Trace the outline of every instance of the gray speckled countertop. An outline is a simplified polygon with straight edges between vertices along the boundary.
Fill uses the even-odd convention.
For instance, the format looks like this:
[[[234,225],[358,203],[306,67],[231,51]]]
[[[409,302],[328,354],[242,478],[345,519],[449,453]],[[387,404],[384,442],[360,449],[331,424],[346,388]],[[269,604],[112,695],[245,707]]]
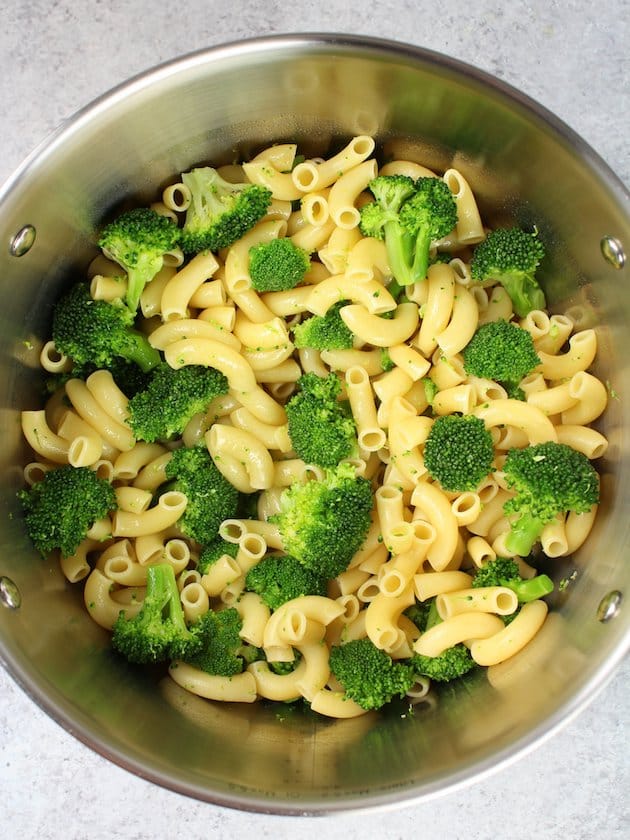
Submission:
[[[628,185],[630,181],[630,5],[627,1],[537,0],[499,4],[494,0],[428,2],[407,0],[364,0],[360,14],[357,5],[335,0],[321,6],[305,2],[192,0],[178,5],[129,0],[54,0],[4,1],[0,31],[1,181],[54,127],[90,100],[131,75],[184,52],[247,36],[294,31],[356,32],[415,43],[471,63],[516,86],[554,112],[591,144]],[[324,832],[333,840],[361,837],[409,838],[414,837],[479,840],[492,837],[565,839],[628,838],[630,776],[627,745],[629,662],[625,663],[588,709],[536,749],[488,779],[435,801],[368,816],[355,814],[323,818],[287,818],[240,813],[193,801],[145,782],[97,756],[54,723],[0,669],[0,792],[3,837],[109,840],[113,838],[231,838],[244,836],[313,838]]]

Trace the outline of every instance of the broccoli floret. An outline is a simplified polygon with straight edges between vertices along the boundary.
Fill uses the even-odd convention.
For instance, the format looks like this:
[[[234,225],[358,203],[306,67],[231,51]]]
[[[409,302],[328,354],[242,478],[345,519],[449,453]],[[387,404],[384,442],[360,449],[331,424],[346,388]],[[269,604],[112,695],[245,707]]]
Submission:
[[[93,524],[117,508],[115,492],[110,482],[98,477],[94,471],[86,467],[75,468],[68,464],[45,473],[44,478],[27,490],[19,491],[18,496],[24,508],[27,533],[38,550],[46,554],[58,548],[64,557],[73,555]]]
[[[511,298],[516,314],[524,318],[532,309],[544,309],[546,305],[545,296],[535,277],[535,273],[545,252],[544,247],[538,238],[536,233],[530,234],[518,228],[495,229],[475,248],[471,264],[471,272],[473,279],[480,281],[496,281],[500,283]]]
[[[325,476],[321,481],[313,480],[295,484],[283,492],[280,499],[281,511],[271,519],[278,524],[284,547],[287,552],[318,575],[327,579],[335,577],[347,568],[353,556],[363,543],[371,522],[370,513],[374,504],[370,482],[363,478],[355,476],[354,468],[348,464],[341,464],[334,470],[327,470]]]
[[[235,515],[238,504],[239,495],[237,489],[219,472],[206,448],[202,446],[195,446],[176,449],[165,468],[166,478],[175,480],[168,487],[184,493],[188,500],[185,510],[178,522],[178,526],[184,534],[202,544],[210,543],[217,537],[219,527],[224,520]]]
[[[306,595],[316,595],[325,596],[327,592],[327,581],[307,568],[294,558],[288,555],[270,555],[259,562],[249,570],[246,576],[246,589],[256,592],[271,610],[275,610],[288,601]]]
[[[538,575],[530,579],[523,579],[520,574],[518,564],[513,559],[496,557],[496,559],[488,562],[478,569],[473,578],[472,587],[486,587],[499,586],[506,587],[514,591],[517,596],[519,603],[526,603],[543,597],[553,592],[554,584],[546,574]]]
[[[567,445],[550,441],[520,449],[509,449],[503,468],[508,486],[518,494],[504,504],[505,515],[518,514],[505,541],[508,551],[520,556],[527,556],[546,524],[553,521],[557,515],[571,511],[578,513],[588,512],[599,500],[599,484],[597,472],[584,454]]]
[[[253,246],[249,252],[249,270],[252,287],[259,292],[267,292],[280,291],[291,289],[298,285],[303,279],[310,266],[309,256],[306,251],[296,246],[291,239],[286,237],[276,239]]]
[[[211,566],[219,560],[222,556],[226,554],[231,558],[235,559],[239,549],[239,544],[226,541],[221,536],[217,536],[202,548],[197,564],[197,571],[202,575],[207,573]]]
[[[199,642],[193,633],[187,628],[173,569],[170,564],[159,564],[148,567],[146,593],[141,609],[135,617],[127,619],[123,609],[113,627],[112,646],[131,662],[143,664],[159,662],[188,655],[199,648]]]
[[[179,659],[209,674],[230,677],[243,671],[243,643],[239,635],[242,628],[242,619],[235,608],[229,608],[218,611],[209,610],[190,628],[199,645],[183,652]]]
[[[414,682],[414,674],[412,668],[399,662],[394,662],[388,654],[378,648],[367,638],[357,639],[340,646],[332,646],[330,653],[330,670],[342,685],[347,696],[363,708],[367,710],[379,709],[396,696],[403,697]]]
[[[339,311],[342,306],[346,305],[348,301],[340,301],[329,308],[324,316],[312,316],[303,321],[294,328],[294,343],[298,349],[310,347],[320,351],[329,350],[350,349],[353,345],[353,334],[340,316]]]
[[[423,631],[426,629],[429,616],[429,612],[431,607],[431,601],[426,601],[422,603],[416,602],[404,611],[404,615],[412,621],[419,630]]]
[[[131,314],[135,317],[143,289],[162,268],[164,254],[176,247],[179,241],[180,231],[176,224],[170,219],[147,208],[135,208],[122,214],[103,229],[98,243],[106,256],[120,264],[127,272],[127,287],[125,302]]]
[[[195,414],[206,411],[209,405],[215,398],[228,392],[228,385],[226,377],[214,368],[192,365],[176,369],[163,364],[156,368],[146,389],[133,396],[129,402],[129,422],[135,435],[138,439],[150,442],[167,439],[182,432],[187,424]]]
[[[271,202],[271,193],[267,188],[249,183],[234,184],[225,181],[213,167],[200,167],[182,175],[182,182],[190,190],[191,198],[181,233],[181,247],[186,254],[194,254],[204,251],[215,251],[229,246],[239,239],[265,215]]]
[[[469,375],[496,381],[505,386],[510,396],[518,398],[518,383],[534,369],[540,362],[530,333],[513,323],[501,319],[481,326],[463,351],[464,367]]]
[[[363,235],[384,239],[391,271],[397,286],[406,286],[425,279],[429,261],[430,243],[450,233],[457,221],[457,207],[450,189],[440,178],[419,178],[416,182],[405,176],[396,175],[391,176],[378,176],[368,185],[376,200],[363,206],[360,212],[360,228]]]
[[[422,377],[422,382],[424,389],[426,399],[429,406],[432,406],[435,398],[439,390],[437,386],[430,377]]]
[[[440,416],[434,421],[424,446],[424,457],[425,465],[430,475],[439,482],[444,489],[450,492],[474,491],[491,470],[494,454],[492,438],[482,420],[471,415],[452,415]]]
[[[325,377],[320,377],[314,373],[307,373],[297,380],[298,391],[287,403],[286,408],[289,436],[296,454],[306,462],[326,467],[334,467],[344,458],[349,457],[357,447],[356,425],[346,402],[342,403],[337,399],[341,391],[341,384],[336,374],[332,373]]]
[[[380,361],[381,367],[384,372],[387,372],[391,370],[396,366],[391,357],[387,348],[380,348]]]
[[[432,680],[438,682],[448,682],[462,676],[475,667],[475,663],[465,645],[460,643],[446,650],[434,657],[418,654],[414,654],[410,661],[412,669],[419,675],[427,676]]]
[[[58,351],[68,356],[80,366],[92,365],[96,368],[111,368],[119,356],[137,365],[146,373],[161,362],[160,354],[150,345],[146,336],[133,329],[134,318],[124,306],[93,299],[86,283],[77,283],[56,303],[53,314],[52,337]]]

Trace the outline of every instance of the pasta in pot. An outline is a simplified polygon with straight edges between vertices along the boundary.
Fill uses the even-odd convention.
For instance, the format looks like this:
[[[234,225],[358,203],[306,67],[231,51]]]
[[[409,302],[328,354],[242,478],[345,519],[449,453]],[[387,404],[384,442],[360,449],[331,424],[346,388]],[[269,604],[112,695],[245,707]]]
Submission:
[[[295,145],[270,146],[237,170],[240,177],[271,191],[273,201],[266,215],[230,246],[185,257],[177,247],[143,292],[136,325],[169,367],[210,366],[224,374],[230,390],[192,418],[179,438],[149,442],[134,438],[127,396],[106,368],[75,378],[71,359],[48,341],[40,354],[42,368],[62,383],[41,409],[22,412],[22,432],[34,454],[23,473],[33,487],[50,471],[65,466],[91,469],[115,488],[118,510],[94,524],[73,554],[59,559],[67,580],[82,585],[89,615],[110,631],[122,610],[128,618],[140,611],[150,566],[168,562],[176,574],[184,618],[191,625],[206,613],[234,606],[241,623],[240,635],[251,659],[233,676],[217,676],[185,662],[172,662],[168,673],[185,689],[209,699],[236,702],[306,700],[319,714],[348,719],[366,712],[345,692],[329,668],[330,647],[365,638],[395,662],[437,656],[455,645],[464,645],[477,665],[494,667],[518,654],[546,623],[548,605],[538,598],[521,606],[513,590],[504,586],[471,588],[477,570],[510,553],[505,540],[511,524],[503,506],[515,496],[502,470],[506,452],[552,441],[569,446],[591,460],[605,455],[607,439],[591,425],[606,409],[607,389],[593,372],[598,339],[594,329],[575,331],[570,317],[538,309],[517,320],[510,297],[497,281],[476,282],[470,269],[472,248],[487,237],[471,185],[456,168],[438,174],[410,161],[389,161],[379,173],[404,178],[435,178],[448,186],[457,206],[457,225],[434,246],[426,279],[397,291],[388,251],[381,239],[364,236],[359,226],[366,190],[379,171],[373,138],[358,135],[337,154],[325,160],[300,160]],[[348,461],[355,473],[371,482],[374,500],[371,528],[347,568],[328,582],[327,595],[304,594],[273,610],[247,583],[249,570],[284,550],[283,536],[273,519],[289,486],[322,479],[325,471],[295,454],[285,407],[306,372],[339,378],[339,400],[356,430],[357,448]],[[198,559],[203,549],[181,527],[190,499],[175,486],[154,498],[165,482],[172,450],[183,444],[205,446],[222,476],[243,494],[258,494],[257,516],[223,520],[218,534],[232,548],[204,570]],[[424,447],[436,418],[454,414],[477,417],[493,439],[494,458],[490,472],[474,489],[447,492],[426,468]],[[480,326],[502,319],[531,334],[541,364],[521,381],[522,398],[514,399],[501,382],[467,374],[462,353]],[[286,238],[310,253],[309,273],[292,289],[256,292],[249,271],[250,247]],[[558,517],[542,532],[542,550],[551,558],[572,553],[588,538],[598,507]],[[351,347],[295,348],[292,331],[304,318],[323,317],[339,303],[338,316],[353,336]],[[89,269],[93,299],[114,301],[128,286],[114,265],[103,257]],[[178,182],[168,186],[152,207],[176,221],[192,204],[190,188]],[[439,615],[429,630],[414,624],[411,610],[433,602]],[[408,693],[409,703],[428,690],[429,678],[418,673]],[[285,672],[274,672],[274,663],[292,663]],[[99,267],[113,276],[94,274]]]

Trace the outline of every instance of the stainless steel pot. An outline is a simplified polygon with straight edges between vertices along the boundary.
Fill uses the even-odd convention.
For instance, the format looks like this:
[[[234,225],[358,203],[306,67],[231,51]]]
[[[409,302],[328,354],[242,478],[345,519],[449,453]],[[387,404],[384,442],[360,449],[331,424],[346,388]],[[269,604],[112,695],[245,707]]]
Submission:
[[[547,292],[553,308],[570,311],[580,324],[596,327],[601,345],[598,373],[623,395],[630,393],[626,346],[630,309],[623,247],[630,247],[630,195],[595,153],[566,126],[520,93],[470,67],[418,48],[361,37],[312,35],[262,39],[201,52],[160,67],[119,87],[78,114],[30,157],[0,193],[0,276],[4,291],[0,340],[2,499],[5,511],[0,534],[0,657],[12,675],[48,713],[89,746],[128,769],[172,789],[222,805],[280,813],[311,813],[388,805],[441,793],[484,774],[532,746],[577,712],[606,681],[629,647],[630,623],[621,603],[630,575],[624,552],[628,543],[630,483],[628,460],[629,399],[612,400],[601,427],[612,443],[602,467],[603,509],[586,548],[569,561],[553,562],[546,571],[571,583],[555,597],[556,612],[541,639],[490,687],[481,673],[408,712],[336,722],[259,706],[236,707],[209,703],[187,694],[160,675],[129,668],[110,652],[107,637],[85,614],[79,592],[65,583],[54,564],[41,560],[25,538],[16,498],[25,452],[20,437],[19,410],[38,406],[37,349],[48,330],[52,301],[73,272],[82,272],[93,249],[94,232],[103,216],[123,199],[148,200],[172,175],[200,162],[223,162],[273,141],[296,139],[311,154],[323,154],[335,139],[373,132],[386,152],[415,158],[440,169],[455,164],[469,178],[489,222],[537,224],[552,249]]]

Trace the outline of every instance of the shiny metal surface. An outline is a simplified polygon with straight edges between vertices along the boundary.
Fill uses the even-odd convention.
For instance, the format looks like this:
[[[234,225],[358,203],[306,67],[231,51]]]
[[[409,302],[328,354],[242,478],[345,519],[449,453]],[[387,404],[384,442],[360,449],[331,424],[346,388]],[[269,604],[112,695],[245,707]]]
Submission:
[[[569,561],[553,561],[546,570],[557,581],[577,573],[570,586],[555,596],[556,611],[539,637],[510,668],[499,669],[492,686],[479,674],[417,706],[412,715],[402,707],[385,716],[337,722],[258,706],[236,707],[209,703],[186,693],[160,675],[129,668],[109,651],[106,635],[86,617],[79,590],[64,583],[54,563],[45,562],[31,549],[22,529],[16,498],[24,455],[18,423],[18,411],[38,405],[37,354],[49,326],[52,300],[73,273],[83,271],[93,251],[93,233],[103,217],[127,199],[146,201],[175,173],[202,162],[223,162],[273,141],[297,139],[309,154],[324,154],[332,144],[355,133],[375,133],[384,153],[416,158],[440,169],[457,165],[469,179],[490,222],[536,224],[551,247],[546,288],[554,309],[569,310],[580,325],[596,326],[601,347],[598,373],[620,394],[630,393],[627,346],[629,266],[612,267],[599,243],[612,237],[625,252],[630,244],[629,194],[600,159],[569,129],[524,96],[471,67],[419,49],[366,38],[310,35],[263,39],[190,55],[128,82],[79,113],[26,161],[0,194],[0,279],[4,291],[0,335],[1,498],[8,515],[1,526],[0,574],[12,580],[22,599],[18,609],[0,609],[0,657],[11,673],[49,714],[103,755],[146,778],[201,799],[244,809],[296,814],[393,805],[405,800],[433,796],[480,777],[536,744],[593,698],[629,647],[630,621],[623,601],[614,621],[598,621],[598,607],[608,592],[628,592],[630,572],[625,561],[629,532],[628,400],[613,400],[601,427],[612,443],[602,467],[602,512],[586,549]],[[27,223],[37,230],[36,241],[22,257],[11,255],[11,239]]]

